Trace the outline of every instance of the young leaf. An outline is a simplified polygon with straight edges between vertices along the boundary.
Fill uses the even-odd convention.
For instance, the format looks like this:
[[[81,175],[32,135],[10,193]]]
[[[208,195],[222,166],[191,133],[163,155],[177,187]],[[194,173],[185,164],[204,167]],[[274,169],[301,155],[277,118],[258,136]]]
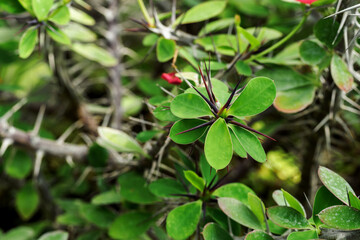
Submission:
[[[237,126],[230,124],[229,123],[229,127],[233,130],[234,134],[241,145],[248,154],[255,160],[262,163],[266,161],[266,154],[259,140],[255,135],[250,132],[249,131]]]
[[[61,30],[58,27],[50,25],[47,25],[46,30],[50,37],[55,41],[62,44],[67,45],[71,45],[71,41],[69,37]]]
[[[65,25],[69,23],[70,19],[70,12],[68,7],[66,6],[62,6],[58,8],[50,15],[49,20],[57,24],[61,25]]]
[[[39,205],[39,196],[37,191],[34,186],[30,183],[27,183],[24,187],[17,192],[16,197],[16,208],[22,218],[22,219],[27,220],[31,218],[35,213]]]
[[[173,179],[167,178],[162,178],[150,183],[149,188],[150,192],[159,197],[167,197],[165,198],[173,197],[177,197],[176,194],[185,194],[187,193],[182,184],[177,181]]]
[[[166,221],[166,229],[170,237],[177,239],[186,239],[192,235],[195,231],[197,226],[200,219],[202,202],[200,200],[185,204],[174,209],[168,214]]]
[[[109,236],[115,239],[134,239],[148,230],[153,223],[152,214],[147,212],[139,211],[135,211],[122,214],[118,217],[114,221],[109,228],[108,232]]]
[[[30,27],[24,32],[20,40],[19,45],[19,54],[21,58],[25,58],[29,57],[35,48],[36,45],[38,40],[38,29],[35,27]]]
[[[288,240],[299,240],[299,239],[303,240],[307,240],[318,239],[318,235],[316,231],[317,230],[312,230],[308,231],[304,231],[294,232],[290,233],[287,239]]]
[[[194,172],[190,170],[186,170],[188,171],[184,171],[184,175],[187,180],[196,188],[201,192],[204,190],[205,186],[205,181]]]
[[[354,80],[352,74],[350,73],[346,64],[338,55],[334,53],[332,57],[330,68],[332,77],[337,87],[345,92],[349,92],[353,87]]]
[[[179,16],[175,23],[175,25],[192,23],[203,21],[214,17],[218,15],[224,10],[226,5],[226,1],[209,1],[197,5],[189,10],[185,13],[185,17],[184,15]]]
[[[334,206],[325,209],[318,214],[319,217],[322,222],[328,226],[332,228],[334,228],[342,230],[359,230],[360,228],[360,210],[351,207],[345,206]]]
[[[238,200],[245,204],[245,205],[249,206],[248,199],[248,194],[250,193],[256,195],[254,191],[252,189],[245,185],[241,183],[231,183],[220,187],[221,188],[216,189],[213,193],[214,196],[221,197],[233,198]]]
[[[316,43],[312,41],[306,40],[301,45],[299,50],[300,54],[301,57],[304,62],[309,64],[310,65],[314,65],[319,64],[326,55],[326,54],[325,50]]]
[[[321,186],[316,193],[313,206],[313,210],[312,217],[313,215],[313,220],[316,226],[318,227],[323,224],[322,223],[318,217],[318,212],[319,214],[322,210],[332,206],[339,205],[343,204],[342,203],[339,199],[334,196],[325,186]]]
[[[54,231],[46,233],[40,236],[41,237],[37,240],[67,240],[69,238],[69,234],[68,233],[64,231],[58,230],[59,231]]]
[[[265,77],[256,77],[249,81],[249,82],[245,88],[240,94],[230,108],[228,112],[231,115],[238,117],[250,116],[258,114],[262,112],[268,108],[273,102],[276,96],[276,90],[274,82],[270,79]]]
[[[233,148],[230,135],[229,130],[224,119],[219,117],[214,124],[210,128],[206,137],[205,141],[204,150],[206,158],[210,165],[217,170],[225,168],[230,162],[233,154]]]
[[[262,229],[262,225],[261,224],[254,214],[246,205],[239,201],[235,199],[231,198],[219,198],[218,201],[219,206],[224,213],[232,219],[242,225],[252,229]]]
[[[229,235],[227,231],[226,231],[216,223],[209,223],[204,226],[203,233],[204,240],[216,240],[220,239],[225,240],[232,240],[233,238]]]
[[[356,196],[354,193],[350,192],[349,193],[350,206],[355,208],[359,210],[360,210],[360,199],[357,197]]]
[[[248,193],[248,201],[250,208],[257,218],[261,224],[265,226],[265,206],[261,199],[259,197],[252,193]]]
[[[351,192],[355,194],[354,190],[351,187],[346,181],[346,180],[336,173],[325,167],[320,166],[318,170],[318,174],[321,181],[332,194],[333,194],[340,200],[344,203],[348,205],[349,205],[348,198],[348,192]]]
[[[188,119],[200,117],[205,116],[212,116],[212,113],[208,104],[198,95],[189,93],[184,93],[186,94],[181,94],[175,97],[171,103],[170,108],[172,113],[176,116],[180,118],[184,118]]]
[[[262,231],[256,230],[251,232],[246,235],[245,240],[273,240],[273,238],[268,234]]]
[[[172,59],[175,53],[176,48],[176,44],[174,40],[162,38],[159,38],[157,42],[157,49],[156,47],[157,58],[159,62],[166,62],[171,59]]]
[[[175,142],[179,144],[189,144],[196,141],[197,140],[205,133],[208,127],[206,126],[193,130],[188,132],[182,133],[181,132],[191,129],[207,122],[203,120],[195,119],[184,119],[177,121],[171,128],[169,136]]]
[[[289,206],[293,208],[303,215],[306,219],[306,213],[304,208],[300,202],[294,197],[289,193],[286,191],[282,189],[281,190],[283,193],[283,195],[287,202]]]
[[[53,4],[53,0],[32,0],[32,7],[36,16],[39,21],[42,21],[46,19],[49,12]]]
[[[273,222],[279,226],[290,229],[311,229],[312,227],[305,217],[301,215],[298,211],[290,207],[284,206],[277,206],[269,208],[267,212],[269,217]]]
[[[99,63],[106,67],[111,67],[116,65],[117,63],[117,59],[116,59],[104,49],[94,44],[86,44],[76,43],[72,45],[72,50],[73,50],[80,55],[88,59]]]

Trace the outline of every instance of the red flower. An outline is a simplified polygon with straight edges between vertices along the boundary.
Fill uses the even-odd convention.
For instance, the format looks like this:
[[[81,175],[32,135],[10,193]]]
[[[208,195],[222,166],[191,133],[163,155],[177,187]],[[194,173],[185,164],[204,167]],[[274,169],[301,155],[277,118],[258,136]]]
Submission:
[[[179,78],[175,76],[175,72],[171,72],[173,73],[163,73],[161,76],[161,78],[165,80],[169,83],[172,84],[177,85],[181,84],[182,80]]]
[[[313,4],[311,3],[318,1],[316,0],[296,0],[296,1],[306,4]]]

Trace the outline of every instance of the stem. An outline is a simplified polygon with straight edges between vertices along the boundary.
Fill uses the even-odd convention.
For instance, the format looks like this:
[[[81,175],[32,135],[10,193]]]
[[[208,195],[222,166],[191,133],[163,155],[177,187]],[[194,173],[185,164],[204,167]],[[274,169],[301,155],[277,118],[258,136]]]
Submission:
[[[138,3],[142,13],[145,19],[151,28],[152,27],[154,26],[154,22],[152,18],[150,17],[148,12],[144,4],[143,0],[138,0]]]
[[[249,62],[257,59],[271,52],[282,45],[283,44],[293,36],[304,24],[310,12],[305,12],[307,13],[304,13],[303,17],[297,26],[286,36],[275,44],[271,46],[265,50],[257,54],[252,56],[244,62]]]

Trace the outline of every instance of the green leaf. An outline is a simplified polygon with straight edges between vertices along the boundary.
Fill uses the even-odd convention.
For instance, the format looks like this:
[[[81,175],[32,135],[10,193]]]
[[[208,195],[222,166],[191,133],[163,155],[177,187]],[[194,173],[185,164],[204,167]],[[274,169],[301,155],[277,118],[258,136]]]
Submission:
[[[140,142],[144,143],[150,140],[156,136],[157,134],[161,132],[162,131],[154,130],[150,130],[146,131],[143,131],[138,134],[137,133],[136,140],[138,140]]]
[[[311,229],[312,227],[304,216],[296,210],[290,207],[284,206],[276,206],[274,207],[268,208],[267,212],[269,217],[273,222],[279,226],[290,229]]]
[[[304,231],[294,232],[290,233],[287,239],[288,240],[300,240],[298,239],[305,240],[318,239],[318,236],[316,230],[312,230],[308,231]]]
[[[274,107],[278,110],[282,112],[289,113],[295,113],[300,111],[304,109],[312,103],[314,99],[316,89],[315,84],[315,80],[306,77],[297,72],[290,68],[286,67],[274,67],[270,68],[266,68],[257,72],[256,75],[261,76],[265,76],[275,80],[277,94],[276,98],[274,102]]]
[[[89,152],[87,156],[89,163],[92,167],[97,167],[95,168],[101,167],[105,167],[108,159],[109,155],[107,150],[96,143],[95,143],[89,148]]]
[[[262,229],[262,225],[254,214],[246,205],[239,201],[233,198],[226,198],[223,197],[218,199],[218,204],[221,210],[228,216],[235,221],[241,224],[242,225],[252,229]]]
[[[168,214],[166,221],[166,229],[170,237],[177,239],[185,239],[191,236],[195,231],[197,227],[198,223],[200,219],[202,202],[200,200],[185,204],[174,209]]]
[[[38,29],[35,27],[30,27],[24,32],[20,40],[19,45],[19,54],[21,58],[28,58],[34,50],[36,45],[38,41]]]
[[[187,180],[196,188],[201,192],[204,190],[205,186],[205,181],[194,172],[190,170],[186,170],[188,171],[184,171],[184,175]]]
[[[185,17],[184,15],[179,16],[177,20],[175,21],[175,25],[182,24],[194,23],[203,21],[214,17],[218,15],[224,10],[226,5],[226,1],[209,1],[197,5],[189,10],[185,13]]]
[[[218,53],[230,56],[234,56],[237,50],[237,39],[234,35],[222,34],[216,34],[216,35],[199,38],[195,39],[195,43],[200,45],[201,46],[207,51],[215,52],[215,48]],[[197,67],[196,63],[194,67]]]
[[[248,154],[255,160],[262,163],[266,161],[266,154],[258,138],[252,133],[247,130],[235,125],[229,124],[229,126],[232,130],[233,131],[235,136],[241,145]]]
[[[141,147],[135,140],[125,133],[119,130],[106,127],[99,127],[98,130],[99,135],[98,142],[101,146],[121,152],[132,152],[136,153],[145,154]]]
[[[32,5],[32,0],[18,0],[19,2],[23,7],[25,9],[32,15],[34,15],[34,13]]]
[[[360,210],[360,200],[354,193],[350,192],[349,193],[350,206],[355,208],[359,210]]]
[[[238,35],[243,37],[249,42],[251,46],[250,50],[255,50],[259,48],[261,44],[261,42],[254,36],[245,29],[239,26],[236,27]],[[239,38],[240,40],[240,37]],[[240,44],[241,46],[241,43]]]
[[[323,224],[322,223],[318,217],[318,213],[322,211],[323,209],[336,205],[340,205],[343,203],[333,195],[325,186],[321,186],[316,193],[313,206],[313,212],[312,214],[313,220],[316,226],[318,227]]]
[[[57,27],[49,24],[46,26],[46,30],[49,36],[55,41],[61,44],[67,45],[71,45],[71,41],[69,37],[61,30]]]
[[[218,239],[227,240],[232,240],[233,238],[229,235],[227,231],[226,231],[216,223],[209,223],[204,226],[203,233],[204,240],[220,240]]]
[[[235,67],[236,70],[239,75],[250,76],[252,75],[252,70],[250,66],[243,61],[240,60],[236,62]]]
[[[251,232],[246,235],[245,240],[273,240],[273,238],[269,235],[266,233],[262,231],[256,230]]]
[[[265,224],[265,206],[261,199],[253,193],[249,192],[248,195],[248,203],[250,208],[255,215],[259,221],[264,227],[263,229],[265,230],[266,229]]]
[[[116,65],[118,60],[114,58],[109,52],[102,48],[94,44],[90,43],[86,44],[76,43],[72,45],[72,50],[74,51],[80,55],[88,59],[99,63],[106,67],[111,67]]]
[[[147,231],[153,223],[152,214],[147,212],[137,211],[122,214],[114,221],[110,227],[108,232],[109,236],[115,239],[134,239]]]
[[[158,201],[159,200],[156,196],[151,193],[148,187],[144,178],[140,176],[133,172],[129,172],[122,175],[118,178],[118,181],[120,185],[120,195],[125,199],[129,201],[134,203],[145,204],[150,204]]]
[[[167,178],[162,178],[150,183],[149,188],[150,192],[159,197],[163,197],[167,198],[172,197],[177,197],[179,196],[174,196],[174,194],[185,194],[187,193],[182,184],[177,181],[173,179]]]
[[[84,25],[92,26],[95,25],[95,20],[90,16],[84,12],[77,9],[73,7],[71,7],[70,10],[70,16],[71,20],[75,21],[76,22],[80,23]]]
[[[230,126],[230,133],[233,146],[233,150],[234,150],[236,154],[243,158],[247,158],[247,153],[244,148],[241,144],[238,138],[236,137],[234,132]]]
[[[158,39],[157,44],[156,52],[157,54],[157,58],[159,62],[166,62],[173,58],[176,49],[176,45],[175,41],[170,39],[166,39],[161,37],[161,38]]]
[[[69,234],[68,233],[64,231],[58,230],[59,231],[54,231],[46,233],[40,236],[41,237],[37,240],[67,240],[69,238]]]
[[[325,209],[321,211],[318,215],[321,221],[328,226],[332,228],[334,228],[342,230],[359,230],[360,228],[360,210],[351,207],[345,206],[334,206]]]
[[[111,190],[104,192],[103,192],[97,195],[92,198],[91,203],[95,205],[107,205],[111,204],[120,203],[122,198],[121,197],[120,192],[119,192],[114,189],[115,190]]]
[[[171,103],[170,108],[172,113],[176,116],[180,118],[185,118],[187,119],[200,117],[205,116],[212,116],[212,113],[208,104],[199,96],[195,94],[188,93],[184,93],[179,95],[175,97]]]
[[[207,161],[205,156],[203,153],[200,158],[200,169],[202,176],[205,181],[207,186],[209,185],[211,181],[215,178],[216,179],[212,182],[215,183],[216,183],[218,179],[218,176],[216,171],[212,169],[212,168]]]
[[[286,200],[282,191],[280,190],[275,190],[272,195],[273,198],[277,205],[278,204],[280,206],[285,206],[289,205]]]
[[[36,16],[39,21],[42,21],[46,19],[49,12],[53,4],[53,0],[32,0],[32,7]]]
[[[32,228],[23,226],[22,226],[11,229],[10,231],[6,232],[6,234],[1,236],[1,240],[33,240],[35,237],[35,232]]]
[[[167,104],[167,103],[158,107],[153,111],[153,115],[158,119],[161,121],[176,121],[180,119],[174,115],[171,111],[170,108],[170,104]]]
[[[270,79],[265,77],[258,77],[251,79],[244,89],[237,98],[232,105],[228,111],[228,114],[238,117],[250,116],[258,114],[262,112],[268,108],[273,102],[276,96],[276,90],[274,82]]]
[[[355,194],[354,190],[351,187],[346,181],[346,180],[336,173],[325,167],[320,166],[318,172],[318,174],[322,183],[324,184],[326,188],[340,200],[344,203],[348,205],[349,205],[348,198],[348,192],[351,192]]]
[[[324,43],[327,47],[332,48],[334,47],[340,42],[342,34],[343,33],[339,34],[339,37],[335,40],[339,27],[340,24],[336,21],[333,20],[333,18],[327,18],[319,20],[315,25],[314,28],[314,33],[317,39]]]
[[[175,142],[179,144],[189,144],[194,142],[200,138],[206,131],[208,127],[204,127],[184,133],[178,134],[179,133],[197,126],[206,122],[207,121],[196,119],[183,119],[176,122],[175,123],[171,128],[169,136]]]
[[[160,38],[159,37],[158,35],[154,33],[149,33],[151,34],[146,35],[143,40],[142,43],[144,46],[148,46],[148,47],[152,46],[158,42],[156,41]]]
[[[293,208],[303,215],[306,219],[306,213],[304,208],[300,202],[294,197],[289,193],[286,191],[282,189],[281,190],[283,193],[283,195],[287,202],[289,206]]]
[[[225,168],[230,162],[232,158],[233,152],[233,148],[230,135],[229,130],[225,121],[223,118],[218,118],[215,123],[211,126],[207,134],[205,141],[204,150],[206,158],[211,167],[215,168],[217,170]]]
[[[6,160],[5,167],[5,172],[10,176],[17,179],[22,179],[29,175],[32,169],[32,164],[33,166],[32,160],[26,152],[21,150],[15,150],[15,151],[5,155]]]
[[[19,1],[9,0],[2,0],[0,3],[0,9],[6,12],[13,14],[20,13],[24,11],[24,9],[22,5],[21,5]]]
[[[202,28],[198,34],[199,37],[217,31],[224,29],[228,27],[232,24],[234,23],[234,18],[223,18],[225,19],[221,19],[213,21],[207,24]],[[211,63],[211,67],[213,70],[213,67]]]
[[[353,87],[354,80],[352,74],[350,73],[346,64],[338,55],[334,53],[332,57],[331,62],[330,68],[332,77],[337,87],[345,92],[349,92]]]
[[[300,55],[303,61],[308,64],[310,65],[314,65],[319,64],[326,55],[326,54],[325,50],[316,43],[312,41],[307,40],[303,42],[300,47]]]
[[[72,40],[83,42],[93,42],[97,39],[97,35],[92,31],[80,24],[74,22],[70,22],[70,23],[63,27],[62,29],[65,34]]]
[[[27,220],[31,218],[35,213],[39,205],[39,196],[37,191],[34,186],[30,183],[28,183],[18,191],[16,195],[16,200],[15,205],[16,203],[16,208],[22,219]]]
[[[249,193],[256,195],[254,191],[252,189],[245,185],[241,183],[231,183],[220,187],[213,192],[213,196],[231,198],[237,199],[238,200],[245,204],[245,205],[250,206],[248,201],[248,197]]]
[[[97,206],[95,206],[91,204],[87,204],[83,203],[84,204],[80,204],[80,212],[83,217],[89,222],[100,228],[108,228],[110,225],[114,220],[116,216],[115,213],[108,209],[103,207]]]
[[[52,12],[49,18],[49,20],[57,24],[61,25],[65,25],[69,23],[70,19],[70,12],[68,7],[66,6],[62,6],[58,8],[53,12]]]

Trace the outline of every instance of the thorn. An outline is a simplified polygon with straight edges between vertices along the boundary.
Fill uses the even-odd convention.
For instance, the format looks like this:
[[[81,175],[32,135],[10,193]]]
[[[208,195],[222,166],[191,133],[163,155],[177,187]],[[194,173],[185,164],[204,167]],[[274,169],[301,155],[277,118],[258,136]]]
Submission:
[[[41,126],[41,124],[43,120],[44,115],[46,107],[45,105],[42,105],[40,108],[39,112],[37,116],[37,120],[36,118],[34,129],[33,129],[31,134],[35,136],[38,134]]]
[[[27,98],[24,98],[22,99],[17,103],[7,112],[0,118],[0,121],[7,122],[14,114],[15,113],[24,106],[27,102]]]
[[[245,129],[258,134],[274,141],[276,141],[276,140],[267,135],[260,132],[252,128],[240,123],[233,120],[232,120],[229,122],[235,125],[239,126]]]
[[[213,122],[214,124],[214,120],[210,120],[212,121],[206,122],[204,123],[199,125],[187,130],[181,132],[176,134],[177,135],[178,135],[188,132],[204,127],[212,124]]]
[[[11,146],[14,142],[13,140],[9,138],[5,138],[4,140],[3,138],[2,144],[0,150],[0,157],[2,157],[5,153],[9,146]]]
[[[241,76],[233,91],[232,92],[227,101],[220,110],[219,113],[220,115],[224,110],[224,109],[228,108],[231,103],[232,100],[241,81],[243,80],[243,76]]]
[[[202,79],[204,84],[210,100],[214,105],[215,103],[215,101],[206,82],[206,80],[201,69],[200,65],[198,65],[198,68],[200,72],[201,76]],[[206,66],[206,63],[205,64]]]
[[[42,161],[43,158],[45,153],[43,150],[40,150],[36,151],[35,165],[34,168],[33,177],[36,178],[37,178],[40,172]]]

